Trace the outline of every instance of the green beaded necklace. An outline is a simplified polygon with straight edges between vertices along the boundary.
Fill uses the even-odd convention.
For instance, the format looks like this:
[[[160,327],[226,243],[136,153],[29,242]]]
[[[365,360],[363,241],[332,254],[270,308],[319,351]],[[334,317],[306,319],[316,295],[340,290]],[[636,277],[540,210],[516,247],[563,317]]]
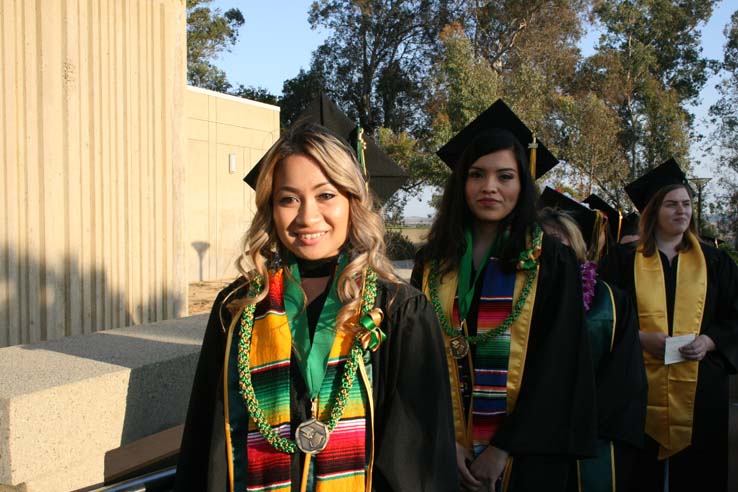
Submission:
[[[292,454],[296,452],[298,446],[294,440],[281,437],[269,424],[256,396],[252,382],[250,368],[250,360],[251,338],[253,329],[255,305],[251,304],[244,309],[240,322],[237,364],[239,384],[239,391],[245,402],[250,415],[264,439],[276,450],[285,453]],[[361,341],[357,334],[346,362],[341,380],[341,387],[332,406],[327,424],[328,431],[332,432],[341,418],[352,387],[363,351]],[[368,315],[374,304],[377,292],[377,275],[371,268],[367,268],[360,312],[364,316]],[[255,277],[249,289],[250,297],[261,291],[263,282],[262,277]]]
[[[481,335],[469,336],[459,332],[452,327],[450,321],[445,314],[439,296],[439,263],[435,259],[431,264],[428,278],[431,303],[436,313],[442,328],[449,337],[462,336],[470,344],[482,345],[509,329],[520,315],[532,288],[536,276],[538,259],[542,242],[543,232],[536,223],[532,236],[532,247],[522,252],[519,256],[518,268],[527,271],[525,279],[520,295],[511,312],[499,326]]]

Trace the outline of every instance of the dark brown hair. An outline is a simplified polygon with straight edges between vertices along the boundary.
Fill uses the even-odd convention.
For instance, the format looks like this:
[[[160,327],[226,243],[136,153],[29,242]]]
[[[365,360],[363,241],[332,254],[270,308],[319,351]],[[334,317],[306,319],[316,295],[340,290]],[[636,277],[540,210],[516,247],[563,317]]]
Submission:
[[[672,184],[659,189],[649,201],[641,215],[639,229],[640,236],[639,243],[639,249],[645,257],[649,257],[655,254],[657,249],[655,235],[658,219],[658,214],[666,195],[672,191],[681,188],[686,190],[691,201],[693,198],[692,193],[688,186],[681,184]],[[685,234],[677,248],[677,252],[688,251],[691,247],[691,243]],[[691,214],[688,230],[698,237],[694,216],[694,213]]]

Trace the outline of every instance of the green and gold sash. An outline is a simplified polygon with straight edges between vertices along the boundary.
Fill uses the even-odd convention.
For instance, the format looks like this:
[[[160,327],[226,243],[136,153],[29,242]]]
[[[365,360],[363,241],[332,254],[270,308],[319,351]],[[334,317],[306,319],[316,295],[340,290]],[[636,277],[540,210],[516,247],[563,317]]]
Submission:
[[[594,373],[598,374],[603,360],[613,350],[617,319],[614,297],[610,286],[603,281],[597,280],[594,297],[585,317],[585,322],[589,337]],[[613,442],[599,438],[595,444],[596,455],[592,458],[577,460],[578,488],[579,492],[614,492],[616,487],[615,456]]]

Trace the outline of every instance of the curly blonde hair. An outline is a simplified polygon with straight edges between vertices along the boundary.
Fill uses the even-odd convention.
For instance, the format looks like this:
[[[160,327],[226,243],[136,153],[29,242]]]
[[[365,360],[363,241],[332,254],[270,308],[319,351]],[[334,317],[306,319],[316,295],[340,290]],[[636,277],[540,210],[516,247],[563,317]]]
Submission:
[[[347,239],[344,249],[349,255],[350,261],[341,274],[337,282],[338,294],[343,305],[336,318],[336,328],[342,327],[346,321],[358,312],[366,269],[370,266],[379,277],[393,283],[400,283],[385,253],[384,224],[374,206],[374,199],[367,189],[354,154],[345,144],[323,127],[313,124],[305,124],[290,130],[275,143],[263,159],[256,187],[256,211],[251,225],[243,237],[240,255],[235,266],[250,284],[257,276],[263,279],[263,288],[257,295],[242,299],[240,307],[259,302],[265,297],[269,289],[268,265],[285,249],[278,239],[273,218],[273,181],[276,169],[290,155],[303,155],[312,159],[328,179],[349,201],[349,223]]]

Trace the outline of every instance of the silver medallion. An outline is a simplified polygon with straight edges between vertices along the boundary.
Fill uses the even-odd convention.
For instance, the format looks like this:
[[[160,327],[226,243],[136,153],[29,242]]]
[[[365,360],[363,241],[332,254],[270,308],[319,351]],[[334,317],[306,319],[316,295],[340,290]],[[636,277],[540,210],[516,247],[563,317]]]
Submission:
[[[315,418],[311,418],[298,426],[296,430],[295,440],[298,447],[304,454],[316,454],[324,450],[327,445],[329,437],[329,431],[327,425]]]
[[[453,358],[457,359],[461,359],[467,356],[469,352],[469,344],[464,335],[457,335],[459,336],[452,337],[449,341],[449,349],[451,354]]]

